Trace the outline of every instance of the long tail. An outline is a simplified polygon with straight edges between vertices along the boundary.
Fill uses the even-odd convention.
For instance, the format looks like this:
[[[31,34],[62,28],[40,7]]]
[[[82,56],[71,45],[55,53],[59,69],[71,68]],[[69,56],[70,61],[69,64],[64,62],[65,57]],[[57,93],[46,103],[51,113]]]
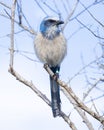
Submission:
[[[51,77],[50,78],[51,93],[51,98],[52,108],[53,116],[55,117],[60,115],[60,111],[61,107],[60,104],[61,106],[60,102],[61,104],[60,95],[60,90],[59,86],[55,80]],[[51,70],[55,73],[55,77],[56,75],[58,79],[59,77],[59,67],[51,67]]]

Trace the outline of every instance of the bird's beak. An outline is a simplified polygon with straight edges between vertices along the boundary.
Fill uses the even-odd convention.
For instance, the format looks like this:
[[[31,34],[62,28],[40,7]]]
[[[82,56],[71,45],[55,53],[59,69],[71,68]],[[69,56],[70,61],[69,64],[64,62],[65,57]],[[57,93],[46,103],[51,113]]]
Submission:
[[[63,24],[64,24],[64,21],[58,20],[60,21],[56,21],[56,25]]]

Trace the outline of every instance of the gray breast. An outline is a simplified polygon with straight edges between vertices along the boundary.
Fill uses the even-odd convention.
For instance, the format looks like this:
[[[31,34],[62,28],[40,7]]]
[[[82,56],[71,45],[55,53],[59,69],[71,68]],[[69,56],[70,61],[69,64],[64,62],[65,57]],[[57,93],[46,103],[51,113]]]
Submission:
[[[50,40],[46,38],[45,39],[41,33],[40,33],[36,36],[35,41],[35,51],[37,56],[40,60],[41,61],[44,63],[48,63],[49,65],[54,66],[59,65],[63,60],[65,56],[67,51],[66,42],[66,41],[63,35],[61,34],[56,37],[52,40]]]

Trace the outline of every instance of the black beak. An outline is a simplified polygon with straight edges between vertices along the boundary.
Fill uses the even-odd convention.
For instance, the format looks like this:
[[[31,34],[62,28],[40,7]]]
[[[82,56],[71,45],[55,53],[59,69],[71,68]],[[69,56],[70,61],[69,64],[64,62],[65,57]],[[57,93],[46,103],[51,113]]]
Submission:
[[[60,21],[56,21],[56,25],[63,24],[64,24],[64,21],[58,20]]]

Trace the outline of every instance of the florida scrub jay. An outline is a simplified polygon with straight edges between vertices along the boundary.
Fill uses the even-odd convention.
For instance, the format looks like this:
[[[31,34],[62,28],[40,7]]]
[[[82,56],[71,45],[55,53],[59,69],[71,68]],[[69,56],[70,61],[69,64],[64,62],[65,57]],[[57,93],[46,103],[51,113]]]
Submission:
[[[61,30],[60,25],[64,23],[63,21],[56,17],[49,16],[51,17],[45,17],[41,23],[40,26],[40,31],[37,35],[35,39],[34,44],[35,52],[40,61],[44,63],[44,64],[47,63],[50,67],[53,72],[54,72],[58,79],[59,77],[60,65],[64,58],[66,54],[67,50],[66,41],[64,36]],[[53,116],[55,117],[60,115],[61,104],[60,95],[60,90],[59,86],[55,80],[51,77],[50,77],[51,95],[51,100]]]

